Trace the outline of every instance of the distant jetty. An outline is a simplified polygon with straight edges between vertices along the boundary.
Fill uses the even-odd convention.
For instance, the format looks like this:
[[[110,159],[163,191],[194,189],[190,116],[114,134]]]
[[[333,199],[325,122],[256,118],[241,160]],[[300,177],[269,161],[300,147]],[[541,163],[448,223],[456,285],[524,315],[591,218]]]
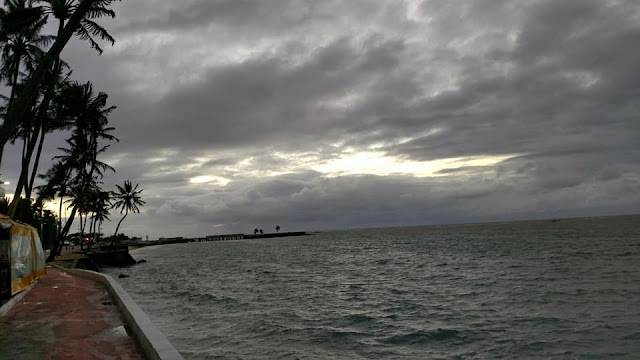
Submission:
[[[172,238],[161,238],[157,240],[146,241],[138,240],[132,240],[121,242],[124,244],[134,247],[138,247],[158,245],[198,242],[223,241],[249,239],[260,239],[284,237],[301,236],[312,235],[306,232],[276,232],[278,233],[255,234],[234,234],[210,235],[205,237],[195,238],[174,237]]]
[[[281,232],[283,233],[279,233],[257,234],[253,234],[243,235],[244,240],[245,239],[250,239],[269,238],[285,237],[296,236],[302,236],[309,235],[308,233],[304,232]]]

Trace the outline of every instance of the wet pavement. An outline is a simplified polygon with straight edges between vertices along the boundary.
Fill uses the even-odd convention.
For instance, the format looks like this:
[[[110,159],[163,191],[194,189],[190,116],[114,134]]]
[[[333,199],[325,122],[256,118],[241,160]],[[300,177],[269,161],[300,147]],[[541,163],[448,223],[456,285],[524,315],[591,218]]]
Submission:
[[[40,279],[32,290],[4,316],[0,317],[0,359],[80,359],[84,360],[97,359],[144,359],[133,338],[128,335],[120,313],[106,290],[102,285],[91,280],[67,274],[48,266],[46,275]]]

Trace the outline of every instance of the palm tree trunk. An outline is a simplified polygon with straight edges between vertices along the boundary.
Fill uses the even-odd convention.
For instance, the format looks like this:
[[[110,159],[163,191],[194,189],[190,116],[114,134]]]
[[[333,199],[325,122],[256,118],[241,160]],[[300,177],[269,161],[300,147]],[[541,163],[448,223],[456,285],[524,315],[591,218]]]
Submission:
[[[60,72],[60,58],[58,57],[54,63],[53,72],[51,78],[39,107],[36,122],[38,131],[35,132],[35,138],[40,137],[37,153],[28,185],[25,185],[25,197],[30,198],[34,182],[37,172],[39,161],[43,146],[44,139],[46,134],[46,130],[44,124],[46,120],[46,116],[49,105],[53,97],[57,78]],[[31,149],[30,159],[34,150]],[[35,142],[33,142],[34,146],[35,148]]]
[[[11,204],[9,208],[9,216],[13,218],[15,217],[15,213],[23,191],[27,187],[28,183],[28,169],[31,161],[31,157],[36,144],[35,137],[33,137],[30,139],[25,138],[23,142],[22,159],[22,167],[19,178],[18,182],[16,186],[13,199]],[[25,195],[25,199],[29,199],[29,196]]]
[[[80,227],[80,238],[84,240],[84,234],[83,217],[82,210],[81,210],[78,215],[79,215]]]
[[[95,229],[96,225],[95,214],[91,217],[90,226],[90,230],[91,236],[93,240],[97,245],[98,243],[98,242],[95,236]]]
[[[12,76],[13,85],[12,86],[10,97],[7,107],[8,111],[10,109],[14,102],[16,94],[17,84],[18,78],[20,71],[20,64],[22,56],[18,53],[19,54],[13,54],[19,56],[17,63],[16,70],[15,70],[13,75]]]
[[[127,216],[128,215],[128,211],[125,211],[125,214],[118,223],[116,228],[114,234],[112,241],[112,243],[115,239],[117,235],[117,233],[122,222]]]
[[[79,208],[75,205],[65,224],[64,228],[60,229],[58,235],[55,239],[52,249],[46,261],[49,262],[54,260],[56,255],[60,252],[63,237],[66,237],[72,224],[76,213]]]
[[[27,189],[26,196],[30,199],[38,169],[41,154],[43,149],[43,145],[46,133],[43,127],[41,127],[40,134],[40,138],[36,155],[32,169],[31,175]]]
[[[40,132],[40,125],[35,128],[36,136],[25,138],[23,142],[22,157],[22,166],[18,182],[15,189],[13,201],[11,206],[14,207],[14,203],[19,199],[24,189],[25,191],[25,198],[29,199],[31,193],[27,194],[29,165],[30,165],[33,152],[37,143],[37,136]],[[10,216],[13,216],[15,209],[11,210],[10,207]]]
[[[63,196],[60,197],[59,211],[58,216],[59,214],[58,224],[59,222],[58,226],[57,231],[60,231],[62,228],[62,212]]]
[[[4,123],[0,127],[0,148],[3,148],[29,109],[33,106],[43,79],[70,39],[93,4],[95,0],[82,0],[78,5],[61,32],[38,66],[26,82],[21,94],[7,112]],[[2,159],[0,156],[0,167],[2,163]]]
[[[16,66],[16,70],[12,76],[13,84],[12,88],[11,86],[11,91],[10,98],[7,105],[7,112],[12,108],[15,99],[17,86],[17,81],[20,71],[20,65],[19,67],[20,61],[18,61],[18,66]],[[4,145],[0,145],[0,165],[2,161],[3,149]],[[0,129],[4,129],[3,125]],[[6,134],[10,136],[12,134]],[[5,142],[6,144],[6,139]]]
[[[2,162],[3,155],[4,145],[0,145],[0,165]],[[0,169],[1,171],[1,166]]]
[[[128,211],[125,211],[125,214],[118,223],[116,229],[112,238],[110,242],[109,248],[109,252],[111,252],[114,244],[117,238],[117,233],[121,224],[128,214]]]

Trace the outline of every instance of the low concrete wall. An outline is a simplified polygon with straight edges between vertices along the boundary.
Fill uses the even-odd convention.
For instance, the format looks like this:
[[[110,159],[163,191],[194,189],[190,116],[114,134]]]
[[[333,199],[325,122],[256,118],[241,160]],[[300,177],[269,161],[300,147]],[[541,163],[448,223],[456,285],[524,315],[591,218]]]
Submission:
[[[59,268],[59,269],[68,273],[90,279],[105,285],[119,308],[126,322],[146,357],[151,360],[183,360],[183,358],[166,338],[155,326],[148,317],[139,307],[128,294],[111,276],[88,270]]]

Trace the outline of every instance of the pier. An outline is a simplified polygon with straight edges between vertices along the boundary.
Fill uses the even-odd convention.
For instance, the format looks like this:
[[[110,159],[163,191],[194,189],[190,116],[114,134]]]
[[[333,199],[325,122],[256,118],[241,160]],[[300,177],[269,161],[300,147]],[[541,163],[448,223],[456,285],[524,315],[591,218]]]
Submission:
[[[306,232],[276,232],[278,233],[254,234],[233,234],[211,235],[205,237],[195,238],[174,237],[170,238],[161,238],[157,240],[145,241],[139,240],[122,242],[127,245],[139,247],[156,245],[175,244],[179,243],[198,242],[225,241],[249,239],[262,239],[284,237],[312,235]]]

